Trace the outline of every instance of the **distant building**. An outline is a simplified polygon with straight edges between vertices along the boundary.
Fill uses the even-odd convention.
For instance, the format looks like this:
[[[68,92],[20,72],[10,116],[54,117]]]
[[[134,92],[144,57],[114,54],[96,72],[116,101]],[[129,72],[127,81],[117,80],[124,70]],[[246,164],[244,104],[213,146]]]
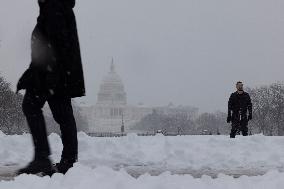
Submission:
[[[125,133],[134,132],[141,132],[139,131],[134,131],[132,128],[146,116],[153,113],[153,109],[154,110],[159,113],[166,114],[174,114],[178,112],[185,112],[193,114],[198,111],[197,109],[192,107],[186,106],[176,106],[171,103],[167,106],[161,107],[147,107],[141,103],[135,106],[133,105],[128,105],[127,100],[127,94],[122,80],[116,71],[113,60],[110,67],[110,70],[103,79],[98,92],[97,97],[97,103],[93,106],[85,107],[81,107],[83,116],[87,119],[88,124],[89,128],[87,132],[92,133],[121,133],[123,130]]]
[[[101,133],[108,132],[116,133],[121,132],[122,118],[124,122],[124,131],[127,133],[135,123],[139,122],[143,117],[151,113],[152,113],[152,108],[144,107],[142,105],[136,106],[132,106],[127,104],[127,94],[125,91],[124,85],[120,77],[116,72],[114,63],[112,61],[111,65],[110,70],[106,76],[104,77],[97,95],[97,101],[95,106],[87,107],[83,107],[83,112],[84,116],[88,119],[89,125],[89,132],[92,133],[103,132]]]

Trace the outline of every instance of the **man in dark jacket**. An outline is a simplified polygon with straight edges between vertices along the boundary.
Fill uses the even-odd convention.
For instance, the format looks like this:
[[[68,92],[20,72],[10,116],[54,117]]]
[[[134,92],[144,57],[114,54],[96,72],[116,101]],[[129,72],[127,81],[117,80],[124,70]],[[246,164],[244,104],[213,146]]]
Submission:
[[[251,99],[248,93],[244,92],[243,87],[243,83],[241,82],[237,82],[236,86],[237,90],[235,93],[232,93],[229,99],[228,106],[228,114],[227,121],[228,123],[232,122],[232,127],[230,137],[234,139],[237,133],[237,132],[241,131],[243,136],[247,136],[248,134],[248,123],[252,118],[252,104]]]
[[[32,52],[32,60],[30,65],[18,82],[17,90],[26,89],[26,93],[23,102],[23,111],[26,117],[33,139],[35,149],[34,160],[26,167],[18,171],[19,174],[23,173],[34,174],[42,172],[46,174],[52,174],[54,169],[49,158],[50,150],[48,142],[45,122],[42,111],[45,102],[48,102],[54,118],[56,122],[60,125],[63,149],[60,163],[55,164],[58,172],[65,173],[77,161],[78,151],[77,130],[71,103],[71,98],[80,97],[85,95],[83,72],[75,17],[73,11],[75,4],[75,0],[38,0],[40,11],[35,28],[32,34],[31,44]]]

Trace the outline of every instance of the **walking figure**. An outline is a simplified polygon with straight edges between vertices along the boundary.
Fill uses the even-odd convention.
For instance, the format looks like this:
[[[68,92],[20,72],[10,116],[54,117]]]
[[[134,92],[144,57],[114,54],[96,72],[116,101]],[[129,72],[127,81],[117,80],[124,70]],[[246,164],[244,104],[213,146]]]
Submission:
[[[51,175],[54,171],[54,167],[49,159],[50,149],[47,137],[46,125],[42,111],[43,106],[47,101],[52,112],[54,119],[60,126],[63,149],[60,162],[55,165],[57,171],[64,174],[71,168],[78,158],[78,151],[77,130],[71,103],[72,98],[84,96],[85,92],[83,73],[75,16],[73,10],[75,4],[75,0],[38,0],[40,11],[35,28],[32,33],[31,44],[32,53],[31,54],[31,64],[20,79],[17,86],[17,92],[22,89],[26,90],[22,106],[32,136],[34,147],[34,158],[26,167],[19,170],[18,174],[26,173],[31,174],[41,173]]]

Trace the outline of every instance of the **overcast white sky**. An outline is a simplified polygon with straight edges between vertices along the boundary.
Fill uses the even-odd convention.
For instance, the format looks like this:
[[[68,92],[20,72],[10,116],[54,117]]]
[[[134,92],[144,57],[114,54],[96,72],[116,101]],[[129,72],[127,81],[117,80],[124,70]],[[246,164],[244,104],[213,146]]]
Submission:
[[[234,85],[237,80],[242,80],[248,86],[256,86],[284,80],[284,0],[278,0],[139,0],[77,0],[75,11],[77,18],[87,90],[87,97],[80,99],[89,104],[95,104],[99,85],[103,76],[109,69],[111,57],[114,57],[117,69],[124,82],[128,97],[129,104],[136,104],[141,101],[148,105],[167,105],[170,101],[175,104],[192,105],[198,107],[203,111],[225,110],[228,96],[234,89]],[[0,71],[14,87],[18,79],[30,62],[30,36],[38,14],[37,0],[1,0],[0,11]]]

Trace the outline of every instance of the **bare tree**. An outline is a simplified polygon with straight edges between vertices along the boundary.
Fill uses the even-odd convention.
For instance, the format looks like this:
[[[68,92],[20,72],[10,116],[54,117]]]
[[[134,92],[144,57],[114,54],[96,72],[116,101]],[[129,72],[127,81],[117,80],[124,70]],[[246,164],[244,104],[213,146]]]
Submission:
[[[11,90],[10,85],[1,75],[0,78],[0,129],[7,134],[19,134],[26,131],[26,127],[24,123],[24,116],[21,109],[22,95],[18,94],[16,94]]]
[[[268,86],[262,86],[257,88],[251,89],[247,89],[251,95],[253,106],[253,117],[252,124],[254,131],[258,133],[262,133],[266,135],[283,135],[284,133],[283,123],[284,123],[284,83],[275,83]]]

